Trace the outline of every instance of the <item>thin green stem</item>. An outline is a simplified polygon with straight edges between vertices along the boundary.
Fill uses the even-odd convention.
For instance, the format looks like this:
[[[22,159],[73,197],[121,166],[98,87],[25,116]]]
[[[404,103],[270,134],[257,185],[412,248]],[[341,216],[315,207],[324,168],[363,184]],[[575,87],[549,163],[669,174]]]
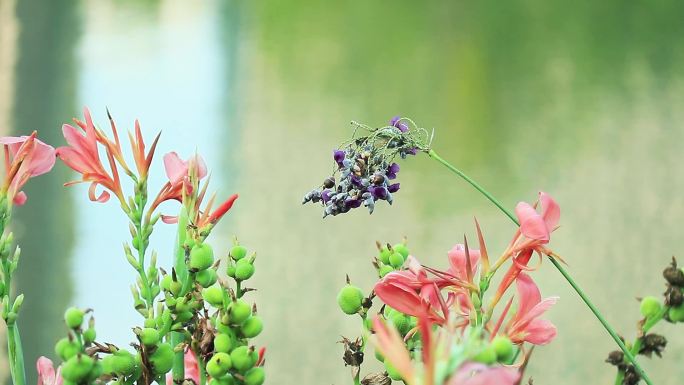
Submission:
[[[574,280],[558,261],[550,256],[551,261],[580,297],[589,308],[623,352],[625,356],[648,385],[653,385],[650,379],[638,363],[631,351],[627,348],[611,325],[606,320],[600,312]],[[491,194],[460,170],[455,167],[439,156],[434,150],[430,149],[428,155],[439,162],[460,177],[466,181],[479,191],[513,221],[517,226],[521,225],[516,217],[508,210],[495,198]]]
[[[26,385],[24,364],[22,347],[19,330],[17,324],[12,324],[7,327],[8,350],[10,362],[10,366],[13,383],[13,385]]]

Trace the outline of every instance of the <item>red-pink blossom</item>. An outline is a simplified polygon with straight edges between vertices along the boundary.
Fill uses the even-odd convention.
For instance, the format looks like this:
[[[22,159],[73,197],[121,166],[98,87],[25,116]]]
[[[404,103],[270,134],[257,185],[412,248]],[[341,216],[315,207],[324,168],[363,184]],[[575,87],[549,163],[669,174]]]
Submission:
[[[560,207],[552,197],[544,192],[539,192],[539,204],[541,207],[540,213],[531,205],[525,202],[518,203],[515,210],[516,215],[520,224],[520,232],[525,239],[520,242],[515,248],[517,250],[523,250],[527,248],[537,249],[541,246],[549,243],[550,239],[550,234],[557,228],[560,217]]]
[[[57,371],[55,371],[53,363],[51,360],[43,356],[42,356],[36,361],[36,366],[38,374],[38,380],[37,385],[63,385],[63,379],[61,375],[61,367],[58,367]]]
[[[519,344],[527,342],[537,345],[543,345],[548,343],[556,336],[557,332],[556,328],[550,321],[539,319],[539,317],[558,301],[558,297],[552,297],[542,300],[540,292],[537,286],[534,282],[527,274],[520,273],[516,281],[518,300],[518,309],[514,316],[508,323],[505,329],[506,333],[513,342]]]
[[[51,146],[44,143],[36,138],[35,130],[30,136],[10,137],[0,137],[0,144],[4,146],[5,164],[5,179],[2,186],[2,191],[7,193],[8,197],[14,204],[21,205],[25,203],[27,199],[26,195],[21,189],[30,178],[44,174],[50,171],[54,165],[55,161],[55,149]]]
[[[520,377],[520,373],[514,369],[502,366],[497,366],[491,367],[480,363],[468,362],[460,367],[454,376],[451,377],[446,384],[449,385],[513,385],[517,384]]]
[[[200,380],[199,365],[196,357],[194,353],[190,348],[185,352],[184,359],[184,369],[185,379],[189,379],[193,380],[195,384],[199,384]],[[170,372],[166,377],[166,385],[173,385],[174,383],[173,378]]]

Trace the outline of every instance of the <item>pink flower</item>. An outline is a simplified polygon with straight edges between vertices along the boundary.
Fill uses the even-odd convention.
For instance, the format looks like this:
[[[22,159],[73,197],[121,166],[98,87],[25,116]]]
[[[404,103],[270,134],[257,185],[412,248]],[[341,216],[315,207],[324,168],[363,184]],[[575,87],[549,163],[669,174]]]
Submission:
[[[63,125],[63,135],[69,145],[57,148],[57,155],[66,165],[82,175],[82,179],[64,184],[71,185],[84,182],[90,182],[89,197],[91,201],[104,202],[109,201],[110,195],[108,191],[103,191],[98,197],[95,190],[99,184],[116,195],[123,207],[127,207],[120,181],[115,159],[116,152],[109,146],[105,144],[106,155],[111,173],[106,170],[100,159],[98,142],[105,135],[98,132],[95,127],[88,109],[84,108],[85,123],[75,119],[79,129],[68,124]]]
[[[556,328],[550,321],[537,319],[547,310],[558,301],[558,297],[552,297],[542,300],[540,292],[537,286],[527,274],[520,273],[516,281],[519,302],[517,312],[509,322],[505,329],[506,333],[513,342],[519,344],[527,342],[537,345],[543,345],[548,343],[556,336],[557,332]]]
[[[37,361],[36,366],[38,374],[38,380],[37,385],[62,385],[63,379],[61,376],[61,367],[58,368],[56,372],[55,371],[53,363],[51,360],[45,357],[41,356]]]
[[[517,384],[520,377],[520,373],[513,369],[501,366],[489,367],[480,363],[467,362],[460,367],[455,375],[450,378],[446,385],[513,385]]]
[[[376,347],[400,374],[404,380],[409,384],[413,384],[415,380],[414,378],[415,374],[413,365],[409,353],[401,336],[395,328],[386,324],[378,315],[373,320],[374,339]]]
[[[516,207],[515,212],[520,224],[520,232],[527,240],[521,243],[516,249],[521,250],[527,248],[537,249],[539,247],[548,243],[550,239],[550,234],[557,228],[560,217],[560,207],[551,196],[543,192],[539,192],[539,201],[541,208],[541,213],[538,213],[536,209],[531,205],[525,202],[520,202]]]
[[[207,174],[207,168],[201,156],[197,154],[187,160],[182,160],[176,152],[169,152],[164,157],[164,161],[165,171],[169,180],[162,188],[152,204],[150,211],[151,212],[162,203],[169,200],[176,200],[182,203],[183,195],[192,193],[193,188],[191,178],[195,178],[195,182],[204,178]],[[162,219],[165,223],[177,223],[177,217],[173,216],[164,216],[163,214]]]
[[[474,271],[480,259],[481,252],[476,249],[468,249],[468,253],[470,261],[468,262],[466,255],[466,248],[464,244],[457,244],[447,253],[449,258],[450,268],[449,272],[450,272],[463,281],[470,281]]]
[[[7,192],[9,198],[14,204],[21,205],[25,203],[27,199],[26,194],[20,190],[30,178],[44,174],[50,171],[54,165],[55,161],[55,149],[36,138],[35,130],[30,136],[12,137],[0,137],[0,144],[4,146],[5,162],[5,179],[3,184],[2,191]]]
[[[195,384],[199,384],[200,380],[199,367],[197,359],[194,353],[190,348],[185,352],[184,359],[184,367],[185,379],[189,379],[193,380]],[[174,383],[172,373],[168,373],[166,377],[166,385],[173,385]]]

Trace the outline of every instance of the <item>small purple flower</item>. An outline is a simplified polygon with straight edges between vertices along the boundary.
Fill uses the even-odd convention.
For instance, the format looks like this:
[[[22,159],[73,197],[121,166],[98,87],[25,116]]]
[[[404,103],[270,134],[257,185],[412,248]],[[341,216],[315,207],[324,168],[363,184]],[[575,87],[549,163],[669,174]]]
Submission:
[[[399,191],[400,187],[400,183],[396,183],[389,186],[388,186],[387,190],[391,193],[395,193],[395,192]],[[324,192],[325,194],[325,191]]]
[[[401,122],[401,117],[399,116],[394,116],[390,121],[390,125],[395,127],[397,128],[403,133],[407,132],[409,128],[405,123]]]
[[[389,178],[391,180],[395,179],[397,175],[397,174],[400,170],[400,166],[396,163],[392,163],[388,168],[386,174],[387,178]]]
[[[335,162],[337,163],[339,168],[343,167],[343,162],[345,159],[345,152],[341,150],[335,150],[334,153],[333,152]]]
[[[369,190],[374,198],[377,200],[382,199],[386,199],[388,194],[388,190],[384,187],[380,186],[378,187],[373,187],[369,188]]]
[[[363,187],[362,181],[361,178],[355,175],[352,175],[351,178],[351,184],[356,187],[360,189]]]
[[[327,204],[330,199],[330,190],[324,190],[321,194],[321,199],[324,204]]]
[[[357,208],[361,206],[362,202],[359,200],[354,198],[350,198],[345,201],[345,205],[351,209],[352,208]]]

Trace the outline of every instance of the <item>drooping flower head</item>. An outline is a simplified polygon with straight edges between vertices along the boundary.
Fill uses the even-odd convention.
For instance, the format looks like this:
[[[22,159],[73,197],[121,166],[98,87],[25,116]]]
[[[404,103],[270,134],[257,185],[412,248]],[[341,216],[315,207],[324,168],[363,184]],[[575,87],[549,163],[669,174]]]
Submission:
[[[17,205],[21,205],[25,203],[27,199],[26,195],[21,189],[30,178],[44,174],[50,171],[55,163],[55,149],[36,138],[35,130],[31,135],[27,136],[13,137],[1,137],[0,142],[3,146],[4,152],[5,176],[1,190],[3,194],[6,194],[9,201]]]
[[[401,167],[393,160],[398,156],[403,159],[410,155],[415,155],[419,150],[427,151],[429,146],[427,131],[417,127],[410,129],[408,123],[412,123],[409,119],[393,117],[388,126],[373,128],[353,122],[355,129],[352,139],[333,151],[333,159],[336,166],[332,176],[325,179],[322,185],[306,194],[302,202],[322,203],[324,207],[324,217],[329,215],[333,216],[348,212],[363,205],[372,213],[377,201],[386,201],[391,205],[394,199],[393,194],[399,191],[400,184],[394,182]],[[368,134],[356,135],[360,131]]]

